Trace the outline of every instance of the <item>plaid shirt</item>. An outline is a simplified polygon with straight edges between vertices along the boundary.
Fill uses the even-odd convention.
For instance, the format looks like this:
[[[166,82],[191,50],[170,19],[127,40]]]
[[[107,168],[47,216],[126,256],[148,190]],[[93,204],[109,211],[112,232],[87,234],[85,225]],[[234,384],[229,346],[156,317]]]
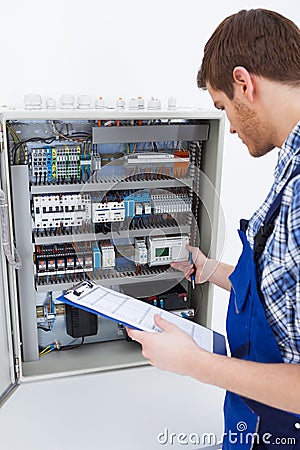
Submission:
[[[300,174],[288,183],[285,188],[279,214],[275,221],[275,227],[272,234],[268,239],[264,251],[258,261],[258,283],[261,290],[263,303],[267,319],[273,331],[284,361],[288,363],[300,363]],[[262,206],[255,212],[249,222],[247,233],[248,240],[253,249],[254,238],[262,223],[273,201],[296,166],[300,164],[300,123],[299,121],[279,151],[277,163],[274,174],[274,183]]]

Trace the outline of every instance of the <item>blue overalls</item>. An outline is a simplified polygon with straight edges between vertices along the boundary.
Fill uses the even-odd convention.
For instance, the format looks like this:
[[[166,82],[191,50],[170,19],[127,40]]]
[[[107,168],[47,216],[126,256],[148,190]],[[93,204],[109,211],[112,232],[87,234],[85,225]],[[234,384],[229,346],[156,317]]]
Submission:
[[[256,262],[274,228],[274,221],[279,212],[283,191],[288,182],[300,172],[299,166],[289,178],[281,191],[275,199],[268,212],[263,225],[255,237],[254,251],[250,247],[245,234],[248,222],[242,219],[239,235],[243,245],[243,249],[236,268],[229,278],[232,284],[226,325],[228,340],[232,357],[263,363],[283,363],[283,359],[271,328],[267,321],[264,309],[259,294],[259,289],[257,285]],[[259,433],[258,441],[254,441],[254,447],[269,449],[300,449],[300,421],[299,416],[279,410],[249,399],[243,398],[231,392],[227,392],[224,405],[225,426],[223,444],[223,449],[244,450],[252,448],[253,444],[251,433]],[[295,438],[296,442],[293,446],[288,438]],[[253,381],[259,384],[259,379]]]

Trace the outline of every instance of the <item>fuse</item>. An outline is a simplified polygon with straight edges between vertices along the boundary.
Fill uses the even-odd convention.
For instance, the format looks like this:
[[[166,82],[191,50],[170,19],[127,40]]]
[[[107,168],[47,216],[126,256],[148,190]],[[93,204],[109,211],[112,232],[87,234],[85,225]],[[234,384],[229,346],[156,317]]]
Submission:
[[[101,267],[101,258],[100,251],[99,247],[97,243],[94,243],[92,248],[93,254],[93,259],[94,269],[100,269]]]
[[[75,264],[74,263],[74,259],[73,255],[71,258],[70,256],[66,258],[66,271],[74,271]]]
[[[138,215],[142,215],[143,211],[142,208],[142,204],[140,203],[136,203],[135,208],[135,214]]]
[[[149,203],[145,203],[144,206],[144,212],[146,215],[151,214],[151,205]]]
[[[85,255],[84,258],[84,269],[86,272],[94,270],[93,269],[93,260],[91,255]]]
[[[103,269],[114,268],[115,266],[115,254],[114,247],[111,245],[107,245],[109,246],[101,246],[102,262],[102,267]]]
[[[58,257],[56,263],[57,272],[61,273],[65,272],[65,259],[61,257]]]
[[[56,262],[54,258],[49,258],[47,262],[47,271],[50,272],[55,272],[56,270]]]
[[[46,259],[37,259],[37,271],[38,275],[41,275],[47,271],[47,266]]]

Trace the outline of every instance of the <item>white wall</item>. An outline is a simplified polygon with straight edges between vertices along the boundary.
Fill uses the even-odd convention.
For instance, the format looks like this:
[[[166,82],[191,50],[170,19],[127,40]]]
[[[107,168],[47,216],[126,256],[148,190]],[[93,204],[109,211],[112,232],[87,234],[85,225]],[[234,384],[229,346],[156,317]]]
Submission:
[[[152,95],[160,97],[165,104],[169,96],[175,96],[181,106],[191,105],[195,106],[212,107],[208,94],[199,91],[196,86],[196,73],[201,61],[204,44],[219,22],[226,16],[243,8],[262,7],[273,9],[289,17],[299,24],[300,16],[298,1],[270,0],[259,1],[231,0],[213,0],[206,2],[195,0],[152,0],[148,2],[137,0],[101,0],[52,0],[48,3],[37,0],[2,0],[0,14],[1,69],[0,74],[0,104],[17,105],[22,104],[24,93],[32,92],[58,99],[62,93],[89,94],[95,98],[101,94],[109,104],[114,105],[115,99],[120,96],[126,98],[141,95],[147,99]],[[275,152],[258,161],[251,158],[236,136],[230,136],[226,127],[225,150],[221,198],[225,213],[227,238],[223,258],[234,264],[239,253],[239,242],[234,232],[241,216],[248,217],[264,198],[272,179],[272,174],[276,159]],[[214,327],[223,330],[227,295],[216,289],[216,302],[214,310]]]

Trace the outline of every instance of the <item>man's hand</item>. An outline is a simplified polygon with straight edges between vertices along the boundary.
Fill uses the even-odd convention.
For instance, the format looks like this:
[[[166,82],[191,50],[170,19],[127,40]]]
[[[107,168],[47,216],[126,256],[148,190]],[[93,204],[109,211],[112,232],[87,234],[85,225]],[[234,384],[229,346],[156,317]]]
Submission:
[[[193,339],[175,325],[163,319],[159,315],[155,315],[155,324],[164,331],[160,332],[146,332],[127,328],[128,335],[134,340],[138,341],[143,347],[142,353],[145,358],[149,360],[150,364],[164,370],[172,371],[181,375],[191,375],[191,363],[194,355],[198,355],[200,353],[206,354],[207,352],[202,349],[195,343]]]
[[[300,364],[267,364],[237,359],[207,352],[198,346],[193,339],[176,326],[156,315],[155,322],[164,331],[160,332],[146,332],[127,328],[128,335],[142,345],[144,357],[148,359],[151,364],[163,370],[168,370],[183,375],[191,376],[198,381],[215,385],[235,393],[261,402],[274,407],[300,414],[299,400],[300,396]]]
[[[186,245],[187,250],[192,253],[193,265],[188,261],[174,262],[170,264],[172,268],[176,269],[183,272],[187,280],[191,282],[191,274],[195,271],[195,283],[202,283],[209,281],[229,291],[231,290],[231,284],[229,280],[229,275],[233,272],[234,268],[233,266],[206,257],[199,248]]]
[[[194,267],[196,268],[195,279],[195,283],[201,283],[207,280],[207,275],[208,274],[204,275],[204,268],[208,260],[206,256],[202,252],[199,248],[188,245],[186,245],[186,249],[192,254],[192,258],[194,265],[191,265],[190,260],[170,263],[171,267],[183,272],[186,278],[190,281],[191,274],[195,271]]]

